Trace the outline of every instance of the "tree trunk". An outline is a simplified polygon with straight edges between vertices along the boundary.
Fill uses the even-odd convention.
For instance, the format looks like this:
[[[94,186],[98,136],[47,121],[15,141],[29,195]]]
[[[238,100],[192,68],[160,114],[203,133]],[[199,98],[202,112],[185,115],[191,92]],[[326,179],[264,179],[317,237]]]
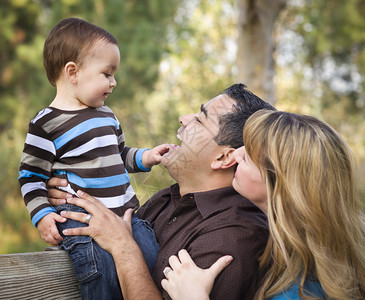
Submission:
[[[287,0],[238,0],[238,4],[240,12],[238,26],[239,33],[238,42],[238,51],[237,56],[238,74],[237,78],[239,82],[246,84],[249,89],[256,94],[272,104],[276,103],[275,102],[274,73],[275,75],[273,54],[274,48],[273,31],[275,22],[281,10],[285,7]]]

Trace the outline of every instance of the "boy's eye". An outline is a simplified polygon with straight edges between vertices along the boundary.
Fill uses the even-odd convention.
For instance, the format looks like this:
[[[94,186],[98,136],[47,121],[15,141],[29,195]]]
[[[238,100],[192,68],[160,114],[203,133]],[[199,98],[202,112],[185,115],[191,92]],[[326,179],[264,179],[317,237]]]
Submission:
[[[111,75],[112,74],[106,73],[104,73],[106,77],[110,77]]]

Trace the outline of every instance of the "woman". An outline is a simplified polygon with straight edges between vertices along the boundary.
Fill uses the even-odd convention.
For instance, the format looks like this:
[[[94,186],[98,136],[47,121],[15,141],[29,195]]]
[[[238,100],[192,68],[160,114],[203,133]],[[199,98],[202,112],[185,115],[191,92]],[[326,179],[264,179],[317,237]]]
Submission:
[[[236,150],[235,155],[238,165],[232,185],[238,192],[252,201],[267,215],[270,229],[270,237],[265,251],[260,260],[260,267],[264,274],[261,286],[255,295],[256,299],[313,299],[317,298],[344,299],[365,299],[365,224],[360,201],[357,195],[355,162],[351,150],[341,137],[329,126],[315,118],[283,112],[262,110],[252,115],[246,123],[243,136],[246,146]],[[196,267],[186,252],[180,252],[178,257],[170,257],[171,272],[165,272],[167,278],[161,283],[173,299],[189,299],[197,295],[203,295],[198,299],[209,299],[209,292],[214,280],[214,273]]]

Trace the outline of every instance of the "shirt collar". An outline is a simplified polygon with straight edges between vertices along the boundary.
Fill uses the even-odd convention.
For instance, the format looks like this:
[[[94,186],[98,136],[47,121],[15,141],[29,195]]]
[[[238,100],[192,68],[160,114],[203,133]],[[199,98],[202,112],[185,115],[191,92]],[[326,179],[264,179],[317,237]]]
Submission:
[[[239,204],[241,206],[254,206],[251,202],[244,197],[237,193],[232,186],[212,190],[203,192],[198,192],[186,194],[182,197],[180,197],[179,188],[178,184],[174,184],[176,185],[171,186],[171,191],[172,199],[179,201],[186,199],[194,199],[197,207],[203,218],[206,218],[215,213],[224,210],[228,209],[235,205]]]

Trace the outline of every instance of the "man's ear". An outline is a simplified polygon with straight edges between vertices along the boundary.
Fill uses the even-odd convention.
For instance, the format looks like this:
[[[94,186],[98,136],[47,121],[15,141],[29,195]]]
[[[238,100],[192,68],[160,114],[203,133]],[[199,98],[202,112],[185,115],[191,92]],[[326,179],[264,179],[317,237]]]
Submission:
[[[233,152],[236,150],[233,148],[224,148],[222,152],[219,153],[216,158],[211,164],[211,168],[214,169],[226,169],[230,168],[236,164],[236,161],[233,155]]]
[[[73,84],[76,84],[77,82],[77,64],[73,62],[69,62],[65,65],[64,69],[65,75],[69,81]]]

